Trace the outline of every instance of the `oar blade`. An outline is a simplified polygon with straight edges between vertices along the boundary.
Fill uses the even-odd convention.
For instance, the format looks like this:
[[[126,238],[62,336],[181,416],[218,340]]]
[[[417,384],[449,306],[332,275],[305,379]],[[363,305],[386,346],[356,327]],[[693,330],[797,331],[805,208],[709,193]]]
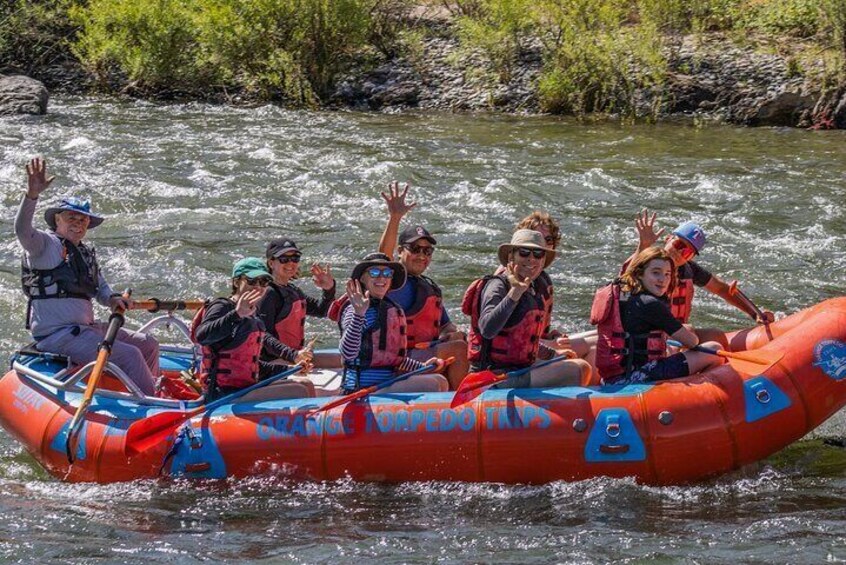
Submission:
[[[456,394],[462,394],[476,389],[485,386],[490,383],[495,383],[497,378],[499,375],[490,370],[486,370],[472,373],[468,373],[456,390]]]
[[[133,455],[145,451],[159,443],[179,425],[195,415],[194,411],[183,412],[170,411],[159,413],[134,423],[127,429],[125,448],[126,454]]]
[[[742,373],[751,375],[762,374],[771,368],[783,358],[784,352],[759,350],[749,352],[723,352],[730,366]]]

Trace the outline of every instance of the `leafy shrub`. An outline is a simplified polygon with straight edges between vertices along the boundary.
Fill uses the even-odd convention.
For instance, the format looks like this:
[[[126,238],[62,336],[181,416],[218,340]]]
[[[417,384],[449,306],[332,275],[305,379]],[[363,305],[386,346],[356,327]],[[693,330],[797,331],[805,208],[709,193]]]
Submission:
[[[139,1],[115,0],[91,0],[87,6],[74,6],[70,14],[82,28],[73,50],[95,75],[107,80],[112,68],[117,67],[133,81],[144,87],[157,88],[173,87],[180,88],[193,87],[201,82],[199,70],[195,65],[196,43],[193,6],[191,0],[147,0]]]
[[[66,14],[71,0],[0,0],[0,70],[4,67],[17,68],[30,75],[36,68],[72,58],[68,43],[73,39],[76,29]]]
[[[530,0],[477,0],[474,16],[464,16],[458,19],[459,37],[463,44],[473,49],[479,49],[486,55],[501,82],[509,82],[525,35],[535,22],[535,15],[532,8],[535,3]]]
[[[115,65],[140,85],[157,89],[168,87],[183,88],[230,87],[243,88],[265,98],[286,98],[294,102],[307,104],[326,94],[348,56],[364,46],[373,33],[385,35],[386,17],[383,11],[408,2],[403,0],[91,0],[73,12],[83,29],[75,50],[90,69],[102,75]],[[378,15],[383,26],[375,32],[371,25]]]

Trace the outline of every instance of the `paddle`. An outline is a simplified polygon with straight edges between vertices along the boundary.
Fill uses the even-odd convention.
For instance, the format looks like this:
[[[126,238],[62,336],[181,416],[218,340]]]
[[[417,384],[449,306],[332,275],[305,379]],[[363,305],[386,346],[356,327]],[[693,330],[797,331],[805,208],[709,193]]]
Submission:
[[[253,391],[283,379],[301,370],[302,365],[296,365],[282,372],[209,403],[187,411],[177,411],[161,412],[133,423],[127,430],[125,446],[125,452],[133,455],[143,451],[157,444],[177,427],[184,422],[200,414],[207,412],[232,401]]]
[[[507,373],[503,373],[497,374],[492,371],[488,370],[473,373],[469,373],[462,381],[455,393],[457,395],[466,393],[481,388],[493,385],[509,378],[521,376],[528,373],[533,370],[564,360],[570,359],[570,355],[560,355],[525,368],[511,371]]]
[[[782,359],[784,353],[762,350],[733,352],[722,350],[714,350],[697,345],[697,346],[687,349],[719,356],[726,358],[741,371],[752,373],[763,373]],[[685,347],[681,343],[675,340],[667,340],[668,345],[676,347]],[[743,363],[743,365],[737,365],[733,362],[739,362]],[[744,365],[751,363],[753,366]]]
[[[151,313],[155,313],[161,311],[167,311],[171,312],[177,310],[196,310],[201,308],[204,304],[204,300],[163,300],[155,298],[149,298],[142,301],[135,301],[131,309],[145,310]]]
[[[109,357],[118,332],[124,323],[123,308],[117,306],[109,319],[108,326],[104,338],[98,346],[98,352],[94,368],[88,378],[87,386],[82,399],[69,425],[66,443],[66,452],[69,463],[74,464],[73,447],[74,440],[79,432],[83,422],[82,417],[90,405],[91,401]],[[132,290],[128,289],[122,295],[124,299],[129,299]]]
[[[364,388],[326,404],[313,412],[315,414],[327,411],[334,408],[365,397],[377,391],[388,387],[412,376],[434,370],[436,365],[430,364],[375,385]],[[445,367],[454,361],[454,356],[445,360]]]
[[[748,307],[754,312],[753,319],[758,322],[768,326],[769,322],[762,310],[749,299],[738,287],[738,281],[734,280],[729,287],[729,294],[732,296],[736,296]]]

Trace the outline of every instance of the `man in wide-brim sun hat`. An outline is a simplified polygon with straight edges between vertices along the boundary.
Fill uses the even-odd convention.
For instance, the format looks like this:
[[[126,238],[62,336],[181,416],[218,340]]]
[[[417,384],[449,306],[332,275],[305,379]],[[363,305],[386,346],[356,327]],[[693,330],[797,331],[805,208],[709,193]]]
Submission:
[[[341,333],[339,348],[344,362],[343,388],[346,394],[362,388],[383,383],[396,376],[419,369],[425,365],[434,365],[433,372],[443,368],[443,362],[435,357],[422,363],[408,357],[406,333],[406,320],[402,309],[386,296],[389,290],[399,288],[405,283],[406,272],[403,266],[382,253],[372,253],[365,256],[354,268],[346,287],[346,294],[333,305],[330,317],[338,322]],[[390,392],[442,392],[448,390],[448,383],[443,376],[436,374],[419,374],[400,381],[383,389]]]
[[[545,307],[544,297],[548,291],[540,275],[555,257],[555,250],[547,246],[542,232],[521,229],[514,232],[510,242],[499,245],[498,260],[506,268],[504,273],[479,279],[472,283],[465,294],[462,309],[471,319],[469,343],[469,355],[472,371],[490,370],[504,372],[531,367],[536,361],[570,353],[543,345],[540,340],[545,328]],[[590,382],[591,366],[581,359],[563,360],[500,383],[498,388],[520,388],[577,385]]]
[[[27,164],[27,189],[15,220],[15,233],[24,251],[22,266],[22,283],[28,299],[26,322],[38,350],[67,356],[76,364],[87,364],[97,357],[98,347],[105,335],[108,324],[95,321],[92,300],[112,309],[129,309],[133,302],[113,291],[100,269],[93,246],[83,243],[88,231],[100,225],[105,218],[92,212],[90,202],[75,196],[65,197],[58,205],[47,208],[44,215],[49,231],[35,229],[32,224],[38,199],[54,180],[47,175],[46,161],[36,157]],[[151,335],[119,329],[108,360],[119,367],[145,395],[153,395],[159,368],[159,344]]]

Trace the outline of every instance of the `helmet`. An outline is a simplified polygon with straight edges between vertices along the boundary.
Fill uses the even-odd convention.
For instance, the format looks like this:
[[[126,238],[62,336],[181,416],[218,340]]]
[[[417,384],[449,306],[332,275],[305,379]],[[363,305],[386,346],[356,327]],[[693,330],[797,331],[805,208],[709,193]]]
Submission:
[[[685,222],[677,227],[672,233],[674,235],[683,239],[692,245],[696,251],[697,256],[704,248],[706,244],[706,234],[699,225],[694,222]]]

